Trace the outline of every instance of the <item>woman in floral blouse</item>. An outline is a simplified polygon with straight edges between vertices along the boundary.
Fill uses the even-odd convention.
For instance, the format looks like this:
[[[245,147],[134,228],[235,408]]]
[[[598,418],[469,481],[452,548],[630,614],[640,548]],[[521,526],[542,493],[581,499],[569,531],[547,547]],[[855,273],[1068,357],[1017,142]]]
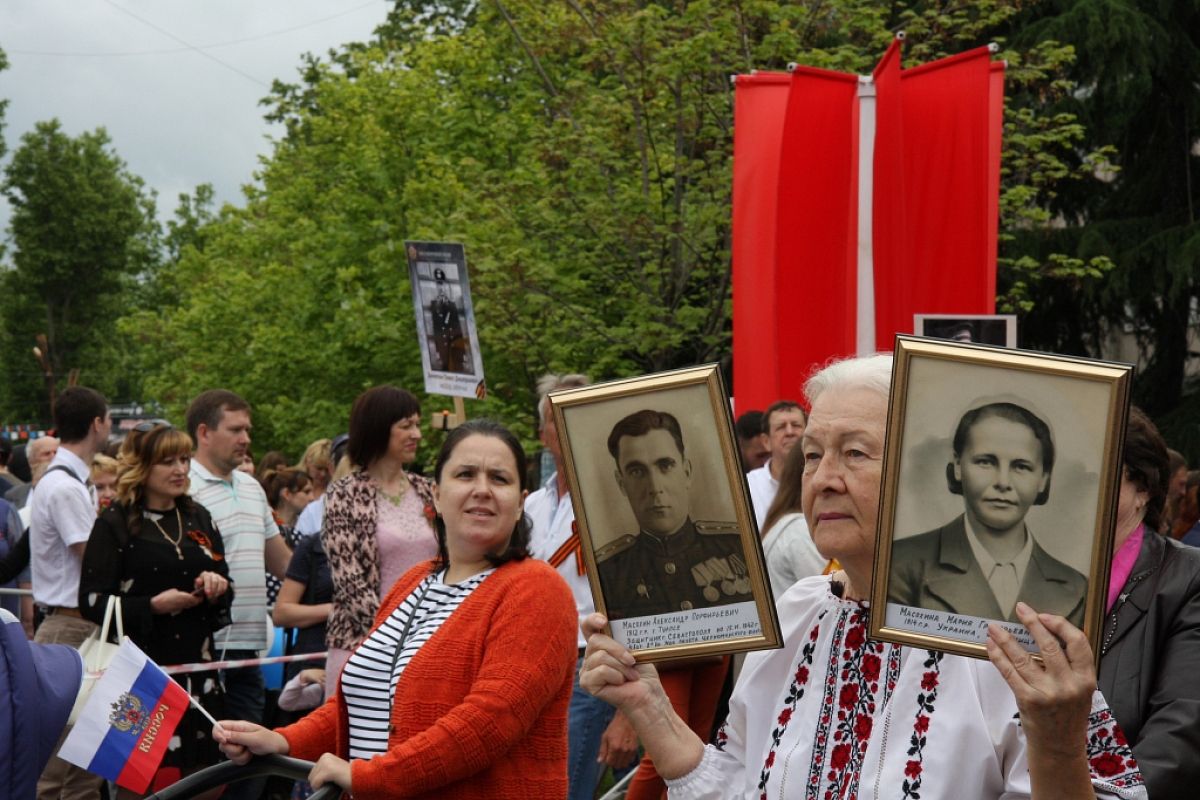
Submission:
[[[356,399],[351,412],[347,455],[358,470],[332,484],[327,495],[322,537],[334,584],[333,605],[326,634],[329,653],[326,670],[327,692],[332,695],[343,664],[370,629],[381,600],[400,576],[415,564],[437,556],[437,543],[432,525],[433,505],[431,482],[404,469],[414,461],[421,438],[419,404],[415,396],[401,388],[385,385],[366,390]]]

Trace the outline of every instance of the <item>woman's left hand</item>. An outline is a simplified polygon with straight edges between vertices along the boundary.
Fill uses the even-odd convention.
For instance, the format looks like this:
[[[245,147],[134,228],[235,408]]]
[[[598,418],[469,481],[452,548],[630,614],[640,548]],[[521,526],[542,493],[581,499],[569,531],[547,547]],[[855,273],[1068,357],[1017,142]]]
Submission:
[[[1042,662],[1036,661],[1013,636],[998,625],[990,625],[987,645],[988,655],[1013,692],[1032,755],[1071,758],[1086,754],[1087,726],[1097,682],[1092,651],[1085,635],[1061,616],[1036,613],[1025,603],[1018,603],[1016,609],[1018,617],[1028,630],[1040,650]]]
[[[343,759],[329,753],[324,753],[316,762],[308,777],[308,781],[315,790],[327,783],[333,783],[347,791],[351,791],[351,769],[349,761]]]
[[[194,581],[195,593],[204,596],[209,602],[213,602],[224,594],[228,588],[228,580],[216,572],[204,571],[199,574]]]

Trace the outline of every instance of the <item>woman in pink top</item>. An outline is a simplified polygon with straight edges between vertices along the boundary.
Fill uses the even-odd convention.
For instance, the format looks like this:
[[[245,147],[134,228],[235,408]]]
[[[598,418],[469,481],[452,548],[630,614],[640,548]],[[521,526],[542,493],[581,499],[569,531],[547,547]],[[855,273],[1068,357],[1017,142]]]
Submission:
[[[414,460],[421,437],[419,404],[415,396],[401,388],[385,385],[367,390],[357,398],[351,411],[347,456],[359,469],[332,484],[328,491],[322,537],[333,579],[333,608],[329,618],[326,638],[330,653],[327,663],[327,685],[330,695],[348,655],[368,632],[381,601],[397,578],[415,564],[437,556],[437,543],[432,526],[433,504],[431,484],[426,478],[406,472],[404,467]]]

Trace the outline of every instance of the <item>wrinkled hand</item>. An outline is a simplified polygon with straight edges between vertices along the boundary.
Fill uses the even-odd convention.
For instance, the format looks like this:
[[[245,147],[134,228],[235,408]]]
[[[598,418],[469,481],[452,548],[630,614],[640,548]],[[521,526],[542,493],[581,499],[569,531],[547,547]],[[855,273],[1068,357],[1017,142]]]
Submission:
[[[349,761],[340,758],[329,753],[324,753],[316,762],[308,777],[308,781],[315,790],[327,783],[333,783],[347,791],[351,791],[351,769]]]
[[[290,749],[287,741],[282,735],[255,723],[238,720],[221,720],[214,726],[212,736],[228,759],[239,766],[248,763],[253,755],[281,754],[286,755]]]
[[[324,668],[310,668],[301,671],[298,675],[300,685],[304,685],[317,684],[324,685],[326,678],[326,672]]]
[[[637,754],[638,748],[638,738],[632,725],[621,712],[617,711],[604,733],[601,740],[598,761],[618,771],[628,766]]]
[[[174,614],[193,607],[202,602],[202,598],[196,595],[176,589],[167,589],[153,596],[150,601],[152,612],[156,614]]]
[[[1087,723],[1097,682],[1093,661],[1093,653],[1084,634],[1061,616],[1036,613],[1025,603],[1017,603],[1017,616],[1031,634],[1040,651],[1043,663],[1038,663],[1011,634],[995,624],[989,626],[989,637],[986,645],[989,658],[1013,691],[1031,751],[1073,758],[1085,752]]]
[[[627,649],[602,632],[607,620],[602,614],[592,614],[583,620],[582,630],[587,642],[587,646],[579,678],[580,685],[593,695],[620,709],[637,708],[666,698],[654,666],[649,664],[638,665],[633,656]]]
[[[227,579],[217,573],[210,571],[204,571],[197,576],[194,583],[196,593],[202,594],[210,603],[224,595],[228,588],[229,584]]]

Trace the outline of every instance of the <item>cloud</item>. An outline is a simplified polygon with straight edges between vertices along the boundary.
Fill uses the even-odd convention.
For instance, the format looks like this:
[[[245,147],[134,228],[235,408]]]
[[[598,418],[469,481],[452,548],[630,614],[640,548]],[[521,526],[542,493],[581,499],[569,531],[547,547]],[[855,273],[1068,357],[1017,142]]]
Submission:
[[[178,194],[205,182],[213,183],[218,203],[242,204],[241,185],[252,182],[259,157],[270,152],[268,137],[281,135],[280,127],[268,125],[258,104],[274,78],[296,81],[303,52],[323,53],[346,42],[367,40],[390,6],[383,0],[131,0],[16,0],[0,4],[0,44],[11,66],[0,74],[0,98],[9,99],[4,131],[9,157],[36,122],[57,117],[71,136],[103,126],[130,170],[158,192],[159,218],[166,221],[174,211]],[[8,206],[0,200],[0,229],[7,230]],[[212,58],[184,47],[179,40],[200,48]]]

